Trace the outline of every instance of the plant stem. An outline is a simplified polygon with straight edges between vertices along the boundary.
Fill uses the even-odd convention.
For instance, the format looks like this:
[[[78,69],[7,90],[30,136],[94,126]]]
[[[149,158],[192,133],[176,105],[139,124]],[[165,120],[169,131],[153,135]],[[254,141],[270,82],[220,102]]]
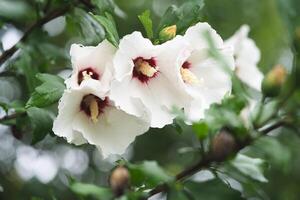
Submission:
[[[20,112],[22,113],[16,113],[9,115],[7,115],[2,118],[0,118],[0,123],[2,123],[8,120],[14,119],[18,117],[19,116],[25,115],[25,112]]]
[[[42,18],[37,21],[27,28],[27,29],[24,33],[23,37],[13,46],[9,49],[3,52],[0,56],[0,66],[16,52],[19,48],[19,44],[20,44],[26,41],[30,34],[36,29],[41,27],[48,22],[58,17],[63,15],[71,8],[71,4],[68,4],[68,5],[61,7],[48,13]],[[93,9],[94,7],[90,2],[89,0],[79,0],[79,2],[89,9]],[[47,10],[49,9],[49,5],[47,5]]]
[[[201,170],[205,168],[207,168],[213,163],[220,163],[225,162],[227,158],[222,159],[224,160],[217,160],[219,161],[214,160],[212,156],[208,155],[199,161],[199,162],[192,166],[184,170],[175,176],[175,180],[177,181],[181,181],[193,175]],[[148,194],[148,198],[152,196],[161,192],[164,192],[168,190],[168,186],[166,183],[159,185],[152,189]],[[271,131],[285,125],[285,122],[282,120],[260,131],[264,135],[265,135]],[[245,143],[240,143],[234,153],[238,153],[239,151],[249,145],[253,142],[253,139],[249,138],[249,139],[244,142]]]

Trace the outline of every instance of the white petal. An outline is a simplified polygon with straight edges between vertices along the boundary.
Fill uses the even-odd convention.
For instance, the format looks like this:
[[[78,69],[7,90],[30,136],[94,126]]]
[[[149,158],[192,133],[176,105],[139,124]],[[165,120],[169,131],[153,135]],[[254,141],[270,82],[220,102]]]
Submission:
[[[77,92],[75,92],[65,91],[61,99],[60,100],[58,108],[59,112],[57,117],[54,121],[53,126],[53,132],[58,136],[66,138],[66,140],[70,143],[81,144],[85,142],[82,138],[81,135],[72,129],[72,122],[74,118],[74,117],[80,110],[80,105],[82,98],[82,94]]]
[[[104,69],[107,63],[112,60],[113,57],[116,50],[116,48],[106,40],[103,40],[99,45],[95,46],[85,46],[87,47],[77,44],[73,44],[71,47],[70,51],[71,59],[73,64],[73,68],[78,69],[89,67],[92,67],[100,70],[100,71]]]
[[[80,144],[86,143],[84,137],[82,137],[82,133],[78,133],[78,131],[73,131],[72,125],[74,118],[80,111],[80,106],[82,99],[85,95],[92,94],[101,97],[99,98],[106,96],[106,91],[103,91],[101,87],[99,89],[99,82],[94,80],[84,81],[80,88],[65,91],[59,103],[58,110],[59,110],[57,118],[54,121],[53,128],[53,132],[58,136],[66,138],[69,143]]]
[[[184,109],[184,113],[185,113],[189,124],[191,122],[196,122],[204,118],[204,114],[206,109],[209,108],[209,104],[205,104],[201,97],[196,99],[194,99],[190,104],[186,105]]]
[[[81,132],[90,144],[93,144],[99,147],[105,157],[111,154],[120,154],[124,153],[127,147],[134,141],[135,137],[146,132],[148,130],[149,126],[147,121],[128,114],[118,109],[111,107],[106,110],[104,114],[100,117],[98,122],[94,123],[82,112],[77,115],[73,123],[74,130]]]
[[[111,78],[107,76],[112,73],[106,71],[112,71],[112,60],[116,50],[117,49],[106,40],[104,40],[97,46],[89,46],[85,47],[81,45],[75,44],[71,46],[70,52],[73,68],[73,75],[68,79],[65,82],[68,88],[74,88],[78,87],[78,72],[86,68],[91,68],[100,75],[100,80],[103,85],[108,85]]]
[[[237,64],[237,68],[236,73],[239,78],[245,83],[251,87],[259,91],[261,90],[261,84],[264,76],[260,70],[254,65],[252,65],[248,63],[244,63],[240,62],[241,63]]]
[[[250,29],[248,25],[243,25],[233,36],[226,41],[226,46],[232,45],[234,48],[236,71],[237,76],[245,83],[251,87],[255,89],[260,91],[261,87],[261,83],[263,78],[263,75],[258,68],[257,65],[260,59],[260,51],[253,40],[248,37],[248,34]]]
[[[142,83],[137,80],[130,77],[126,77],[122,82],[116,81],[112,82],[112,87],[110,97],[115,103],[118,106],[123,110],[130,114],[137,116],[141,116],[144,112],[149,112],[151,116],[151,127],[158,127],[160,128],[168,124],[172,123],[174,116],[171,115],[168,109],[164,105],[161,101],[165,102],[165,98],[163,101],[163,94],[152,93],[151,89],[155,89],[158,84],[151,84],[151,87],[149,89],[148,85]],[[158,87],[164,88],[167,85],[158,85]],[[155,79],[148,81],[151,82],[155,82],[156,76]],[[138,101],[142,102],[142,106],[139,102]],[[157,94],[158,96],[154,96]]]
[[[207,40],[206,36],[205,38],[205,34],[207,31],[210,35],[215,46],[218,48],[223,46],[223,41],[222,39],[212,27],[207,23],[202,23],[200,22],[195,25],[187,29],[187,30],[184,36],[190,43],[193,47],[197,49],[208,48],[209,46]]]

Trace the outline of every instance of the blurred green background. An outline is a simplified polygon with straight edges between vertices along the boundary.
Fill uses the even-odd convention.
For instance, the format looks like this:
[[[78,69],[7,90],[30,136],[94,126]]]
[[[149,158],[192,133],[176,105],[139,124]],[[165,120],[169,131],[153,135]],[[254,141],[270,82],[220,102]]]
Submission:
[[[10,128],[1,125],[0,134],[0,199],[6,200],[23,199],[71,199],[78,199],[68,188],[68,178],[71,176],[83,182],[107,185],[108,173],[118,156],[103,161],[95,148],[87,145],[77,147],[67,144],[66,141],[53,136],[48,136],[41,142],[31,147],[29,147],[31,136],[26,130],[25,122],[21,121],[17,125]],[[212,25],[223,38],[228,39],[242,24],[248,24],[251,28],[250,37],[254,39],[262,54],[262,58],[259,67],[265,73],[276,64],[283,64],[287,69],[291,69],[293,62],[293,42],[296,29],[300,30],[300,0],[205,0],[205,6],[200,14],[202,20]],[[80,8],[74,8],[66,16],[33,32],[26,43],[22,47],[21,57],[5,65],[18,76],[12,77],[0,76],[0,96],[3,101],[26,100],[38,82],[33,78],[36,72],[58,73],[62,76],[69,73],[71,66],[68,54],[70,44],[77,42],[86,45],[95,45],[104,38],[104,30],[98,25]],[[262,183],[246,179],[240,183],[235,183],[236,188],[243,186],[243,190],[247,191],[247,197],[241,197],[240,189],[234,190],[218,179],[207,180],[198,185],[199,199],[247,199],[296,200],[300,199],[300,143],[299,134],[287,129],[279,129],[268,136],[258,141],[252,146],[244,150],[247,154],[267,160],[269,164],[265,172],[268,183]],[[185,130],[183,134],[178,134],[173,126],[169,126],[162,129],[152,129],[147,133],[138,137],[134,144],[129,148],[125,157],[132,161],[155,160],[171,174],[175,174],[189,164],[196,162],[198,155],[190,149],[199,146],[199,142],[189,130]],[[1,49],[21,36],[24,30],[38,18],[42,16],[39,12],[45,4],[46,0],[0,0],[0,29]],[[154,27],[158,26],[158,21],[168,7],[173,4],[180,5],[188,0],[115,0],[115,18],[120,36],[136,31],[143,31],[142,25],[138,20],[137,16],[147,9],[151,11]],[[75,3],[71,1],[53,1],[51,6],[56,8],[69,3]],[[294,96],[294,101],[300,104],[300,91]],[[202,178],[210,178],[205,173]],[[31,164],[34,160],[39,162]]]

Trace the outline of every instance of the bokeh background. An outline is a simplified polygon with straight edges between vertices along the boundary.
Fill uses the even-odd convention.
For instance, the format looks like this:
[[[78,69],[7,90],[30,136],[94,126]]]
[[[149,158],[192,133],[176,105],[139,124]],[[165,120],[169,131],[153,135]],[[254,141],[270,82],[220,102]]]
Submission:
[[[89,145],[85,145],[78,147],[68,144],[62,139],[49,135],[42,141],[35,145],[30,145],[32,135],[26,128],[26,122],[21,120],[16,127],[0,126],[0,199],[6,200],[25,199],[37,200],[42,199],[78,199],[67,186],[70,177],[83,182],[106,185],[109,172],[119,157],[113,156],[104,160],[95,148]],[[78,43],[89,45],[94,45],[100,42],[104,36],[103,28],[95,23],[81,8],[74,8],[71,12],[48,23],[40,29],[34,31],[22,48],[21,56],[12,62],[7,63],[0,68],[0,72],[6,67],[10,67],[17,76],[0,76],[0,95],[1,101],[9,102],[16,101],[21,103],[25,101],[38,83],[34,76],[38,72],[44,72],[58,74],[63,77],[67,77],[70,73],[71,65],[68,53],[71,43]],[[261,71],[265,73],[276,64],[283,64],[289,71],[293,64],[294,57],[292,44],[296,29],[300,38],[300,0],[205,0],[205,6],[200,14],[202,20],[210,23],[224,39],[229,38],[242,24],[248,24],[251,28],[250,37],[254,39],[262,54],[262,58],[259,64]],[[278,129],[269,136],[259,140],[251,147],[244,150],[247,154],[267,160],[268,164],[265,171],[265,176],[269,182],[262,183],[246,179],[240,183],[232,179],[228,179],[229,185],[216,178],[208,170],[196,175],[192,178],[199,182],[199,199],[243,199],[240,194],[240,190],[247,190],[248,199],[295,200],[300,199],[300,142],[299,133],[286,129]],[[145,160],[155,160],[171,174],[175,174],[197,159],[197,153],[193,152],[191,147],[196,147],[200,145],[191,130],[185,130],[180,135],[173,126],[168,126],[162,129],[152,129],[144,135],[138,137],[123,156],[133,162]],[[9,48],[19,40],[28,26],[34,22],[39,14],[39,3],[43,6],[46,0],[0,0],[0,52]],[[108,2],[114,5],[114,15],[120,36],[136,31],[143,31],[142,25],[138,20],[137,16],[147,9],[151,11],[154,27],[167,8],[171,5],[180,5],[188,0],[117,0]],[[300,92],[293,100],[300,102]],[[54,6],[60,6],[58,1],[52,0]],[[67,3],[75,3],[71,1],[61,1]],[[157,197],[153,199],[159,199],[164,197]],[[0,115],[5,115],[1,110]]]

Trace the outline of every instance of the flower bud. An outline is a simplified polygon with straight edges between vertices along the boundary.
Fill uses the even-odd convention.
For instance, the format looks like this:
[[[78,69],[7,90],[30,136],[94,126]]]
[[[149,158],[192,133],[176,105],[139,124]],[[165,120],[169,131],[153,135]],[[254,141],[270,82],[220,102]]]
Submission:
[[[119,166],[113,170],[110,176],[109,182],[110,186],[117,197],[123,194],[125,190],[129,187],[129,182],[130,176],[127,168],[126,168],[122,166]]]
[[[228,157],[236,148],[236,144],[235,139],[232,135],[225,130],[222,130],[221,132],[214,137],[212,142],[211,151],[213,158],[216,161],[222,161]]]
[[[262,90],[266,97],[275,97],[279,95],[281,91],[282,86],[285,81],[286,77],[286,72],[285,68],[281,65],[276,65],[266,76],[263,81],[262,86]]]
[[[160,31],[159,35],[159,39],[161,42],[165,42],[172,39],[176,36],[177,26],[175,25],[170,26],[166,27]]]

